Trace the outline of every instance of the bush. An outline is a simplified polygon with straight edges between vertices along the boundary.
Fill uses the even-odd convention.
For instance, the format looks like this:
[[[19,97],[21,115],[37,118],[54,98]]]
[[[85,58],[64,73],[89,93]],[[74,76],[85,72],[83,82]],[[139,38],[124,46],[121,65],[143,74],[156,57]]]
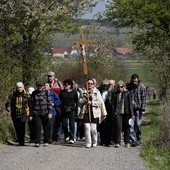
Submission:
[[[15,133],[14,129],[13,124],[12,122],[9,114],[3,113],[2,115],[1,113],[0,120],[0,140],[1,144],[3,141],[3,143],[9,139],[12,138],[14,138],[15,134]]]
[[[158,139],[158,144],[168,148],[170,148],[170,115],[169,113],[170,109],[170,105],[169,101],[166,101],[162,106],[161,111],[162,113],[159,118],[160,119],[159,128],[160,129]]]

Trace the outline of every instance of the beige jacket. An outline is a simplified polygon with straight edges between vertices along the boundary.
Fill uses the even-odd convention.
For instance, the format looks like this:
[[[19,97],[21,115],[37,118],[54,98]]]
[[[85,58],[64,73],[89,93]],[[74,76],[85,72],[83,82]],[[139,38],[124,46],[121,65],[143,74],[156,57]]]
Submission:
[[[99,90],[96,88],[94,88],[92,92],[92,111],[94,118],[99,118],[99,123],[101,123],[105,118],[107,114],[104,102],[101,95]],[[87,92],[85,89],[79,99],[78,106],[78,116],[80,119],[84,119],[86,117],[84,116],[88,111],[88,107]]]

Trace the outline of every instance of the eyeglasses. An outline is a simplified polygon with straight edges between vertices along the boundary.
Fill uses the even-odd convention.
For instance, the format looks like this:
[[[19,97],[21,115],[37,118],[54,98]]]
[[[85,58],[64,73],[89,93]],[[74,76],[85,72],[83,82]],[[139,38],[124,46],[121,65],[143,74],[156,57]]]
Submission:
[[[118,86],[118,88],[123,88],[123,86]]]
[[[69,86],[69,84],[65,84],[64,86]]]

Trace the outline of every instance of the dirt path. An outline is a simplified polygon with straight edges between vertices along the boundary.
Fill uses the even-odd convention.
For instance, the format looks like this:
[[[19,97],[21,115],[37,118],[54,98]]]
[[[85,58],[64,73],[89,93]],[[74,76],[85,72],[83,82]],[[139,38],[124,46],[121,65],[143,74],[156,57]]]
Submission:
[[[135,147],[125,148],[124,146],[120,146],[119,148],[98,146],[95,148],[84,148],[84,141],[77,141],[74,145],[61,143],[62,144],[52,144],[47,147],[41,146],[35,149],[34,144],[29,144],[29,143],[25,146],[20,147],[13,145],[4,145],[0,147],[0,170],[59,170],[116,170],[146,170],[148,169],[139,155],[141,147]]]

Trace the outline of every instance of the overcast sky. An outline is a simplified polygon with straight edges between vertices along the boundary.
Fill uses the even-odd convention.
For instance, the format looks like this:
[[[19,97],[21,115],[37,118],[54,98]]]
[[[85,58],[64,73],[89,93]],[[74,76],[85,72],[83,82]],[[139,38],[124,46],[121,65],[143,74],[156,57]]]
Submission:
[[[108,0],[104,0],[104,1],[97,4],[96,7],[93,8],[93,12],[92,13],[88,13],[83,16],[82,19],[97,19],[93,17],[95,16],[93,15],[97,14],[97,13],[105,10],[105,5],[106,5]]]

